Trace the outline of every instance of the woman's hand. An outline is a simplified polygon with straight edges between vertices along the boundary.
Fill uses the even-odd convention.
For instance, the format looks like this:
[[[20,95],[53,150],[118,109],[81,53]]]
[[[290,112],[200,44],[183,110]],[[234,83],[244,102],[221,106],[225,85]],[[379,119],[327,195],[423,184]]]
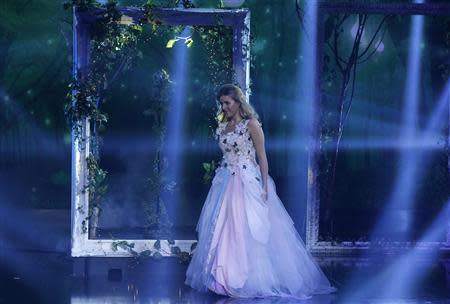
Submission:
[[[266,187],[262,189],[261,194],[261,195],[263,202],[267,202],[268,196],[267,189]]]

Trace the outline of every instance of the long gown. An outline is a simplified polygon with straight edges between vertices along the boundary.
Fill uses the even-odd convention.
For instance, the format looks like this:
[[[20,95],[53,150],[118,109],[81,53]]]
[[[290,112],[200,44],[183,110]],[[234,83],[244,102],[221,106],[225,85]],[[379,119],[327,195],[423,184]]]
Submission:
[[[247,127],[249,119],[238,122],[233,131],[225,133],[226,123],[219,123],[216,134],[223,156],[220,166],[216,169],[212,184],[202,209],[196,228],[198,235],[198,242],[187,270],[185,283],[198,291],[210,290],[221,295],[243,298],[257,298],[274,296],[301,299],[308,299],[314,294],[324,294],[334,292],[336,289],[330,285],[329,281],[310,255],[294,226],[291,218],[277,195],[275,185],[272,178],[268,176],[268,198],[265,202],[262,197],[263,190],[260,169],[255,157],[255,149]]]

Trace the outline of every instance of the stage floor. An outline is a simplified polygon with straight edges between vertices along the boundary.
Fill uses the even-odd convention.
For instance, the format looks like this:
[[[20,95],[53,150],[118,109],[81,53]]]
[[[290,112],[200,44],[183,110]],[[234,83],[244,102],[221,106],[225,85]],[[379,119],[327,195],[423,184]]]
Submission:
[[[182,264],[175,258],[167,258],[157,261],[148,259],[137,263],[136,260],[123,258],[92,258],[85,260],[79,259],[75,260],[65,254],[57,253],[16,250],[0,248],[0,303],[170,303],[213,303],[217,304],[230,303],[296,303],[300,301],[275,298],[271,299],[249,300],[232,299],[215,295],[211,293],[199,293],[184,285],[184,276],[187,266]],[[365,261],[356,259],[330,260],[324,258],[319,261],[326,274],[339,290],[336,294],[314,297],[300,303],[450,303],[450,283],[444,260],[434,263],[423,278],[417,281],[417,286],[409,294],[414,296],[396,296],[395,293],[387,294],[382,290],[359,295],[355,298],[358,288],[353,286],[361,283],[361,279],[354,281],[352,274],[358,272],[360,278],[370,279],[383,265],[371,265]],[[410,267],[421,267],[418,263]]]

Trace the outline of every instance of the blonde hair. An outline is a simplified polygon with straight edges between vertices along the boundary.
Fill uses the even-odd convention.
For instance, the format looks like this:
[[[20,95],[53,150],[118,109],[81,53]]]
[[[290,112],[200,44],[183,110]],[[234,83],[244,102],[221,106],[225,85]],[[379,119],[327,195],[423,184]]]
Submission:
[[[249,119],[254,118],[260,120],[258,115],[251,104],[247,101],[245,96],[241,89],[237,86],[232,84],[223,84],[219,89],[216,98],[218,105],[218,111],[215,119],[219,122],[223,122],[227,121],[226,117],[223,112],[220,106],[220,96],[228,96],[232,98],[236,102],[240,104],[239,110],[241,116],[245,119]]]

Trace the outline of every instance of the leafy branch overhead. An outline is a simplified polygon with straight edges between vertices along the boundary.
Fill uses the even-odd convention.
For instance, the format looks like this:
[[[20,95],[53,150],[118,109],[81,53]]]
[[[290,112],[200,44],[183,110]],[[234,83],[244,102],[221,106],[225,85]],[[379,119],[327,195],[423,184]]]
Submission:
[[[193,42],[193,38],[192,40],[191,36],[187,37],[179,37],[177,36],[176,38],[172,39],[169,40],[166,45],[166,48],[173,48],[174,45],[177,41],[182,40],[183,40],[185,44],[188,48],[192,46]]]

